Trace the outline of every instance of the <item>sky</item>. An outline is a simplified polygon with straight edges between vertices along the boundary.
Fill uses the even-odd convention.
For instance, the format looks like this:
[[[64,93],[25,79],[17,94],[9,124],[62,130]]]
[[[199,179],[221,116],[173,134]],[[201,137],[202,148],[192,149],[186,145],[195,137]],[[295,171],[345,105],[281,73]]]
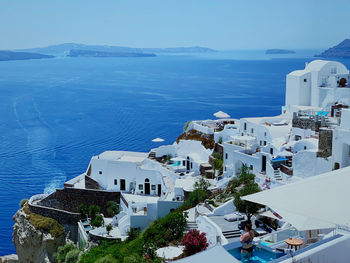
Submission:
[[[137,47],[166,47],[189,46],[203,46],[218,49],[251,49],[284,48],[302,49],[313,48],[325,48],[333,46],[345,39],[350,37],[350,18],[348,12],[350,5],[350,0],[93,0],[0,0],[0,49],[13,49],[37,47],[69,42]]]

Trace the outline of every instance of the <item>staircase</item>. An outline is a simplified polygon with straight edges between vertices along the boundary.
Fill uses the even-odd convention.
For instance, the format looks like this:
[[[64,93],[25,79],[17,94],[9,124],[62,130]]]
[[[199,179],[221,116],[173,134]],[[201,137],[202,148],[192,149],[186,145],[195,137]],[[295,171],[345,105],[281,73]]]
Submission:
[[[151,151],[148,156],[149,159],[151,159],[155,160],[156,158],[156,153],[153,151]]]
[[[283,179],[281,175],[280,176],[280,171],[278,170],[274,170],[274,176],[275,180],[280,181],[284,180]]]
[[[241,235],[241,231],[237,229],[238,230],[234,230],[224,231],[222,232],[225,238],[227,239],[240,237]]]
[[[196,222],[194,222],[188,221],[186,227],[185,231],[186,233],[192,229],[198,229],[198,226]]]

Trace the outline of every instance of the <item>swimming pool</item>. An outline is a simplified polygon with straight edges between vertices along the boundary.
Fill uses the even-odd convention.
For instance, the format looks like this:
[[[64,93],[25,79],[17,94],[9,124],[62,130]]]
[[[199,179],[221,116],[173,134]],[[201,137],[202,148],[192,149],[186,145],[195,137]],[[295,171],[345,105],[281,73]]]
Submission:
[[[173,167],[180,166],[181,165],[181,161],[178,161],[173,164],[171,164],[171,166],[175,166]]]
[[[275,252],[267,250],[262,248],[256,247],[254,245],[253,257],[248,260],[240,261],[243,262],[247,262],[262,263],[269,262],[280,257],[284,255],[284,253],[280,252]],[[241,248],[239,247],[236,248],[228,250],[229,253],[234,257],[239,260],[241,260]]]

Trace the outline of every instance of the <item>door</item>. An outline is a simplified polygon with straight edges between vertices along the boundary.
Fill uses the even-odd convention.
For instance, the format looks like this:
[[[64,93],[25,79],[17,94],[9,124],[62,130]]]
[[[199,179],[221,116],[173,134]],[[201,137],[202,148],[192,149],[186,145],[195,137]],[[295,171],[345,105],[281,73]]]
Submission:
[[[266,172],[266,157],[264,154],[262,157],[262,172]]]
[[[120,190],[123,191],[125,190],[125,179],[121,179],[120,182]]]
[[[158,196],[161,196],[161,184],[158,184]]]
[[[187,163],[186,168],[189,172],[190,168],[190,161],[188,156],[187,159]]]
[[[150,194],[150,184],[151,183],[147,182],[145,184],[145,194],[148,195]]]

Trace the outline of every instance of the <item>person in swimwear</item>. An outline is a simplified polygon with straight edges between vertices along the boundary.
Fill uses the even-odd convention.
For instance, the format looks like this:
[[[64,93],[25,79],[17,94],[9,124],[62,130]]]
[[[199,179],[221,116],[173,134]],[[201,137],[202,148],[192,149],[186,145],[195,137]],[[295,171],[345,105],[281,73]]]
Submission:
[[[253,244],[252,242],[254,238],[254,232],[252,231],[252,227],[251,223],[247,222],[245,226],[245,233],[242,234],[240,238],[240,242],[242,243],[241,252],[241,256],[242,260],[248,260],[252,257],[253,253]]]

